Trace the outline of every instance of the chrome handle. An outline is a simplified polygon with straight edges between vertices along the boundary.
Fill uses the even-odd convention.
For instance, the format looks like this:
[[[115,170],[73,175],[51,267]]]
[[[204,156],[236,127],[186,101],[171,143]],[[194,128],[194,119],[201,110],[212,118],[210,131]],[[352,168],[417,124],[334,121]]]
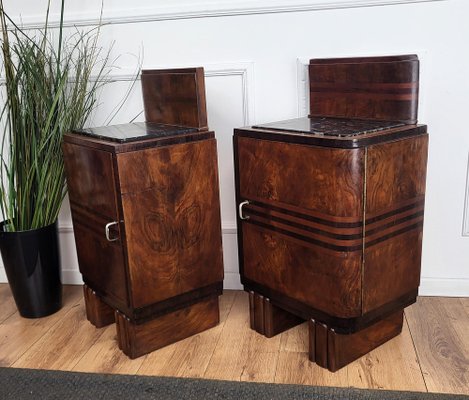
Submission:
[[[118,225],[119,222],[117,221],[112,221],[114,222],[107,223],[105,226],[105,233],[106,239],[110,242],[116,241],[120,238],[119,237],[113,238],[110,237],[110,227],[114,225]]]
[[[247,200],[242,202],[239,205],[239,218],[242,220],[247,220],[251,217],[247,216],[244,216],[243,213],[242,209],[244,205],[248,205],[251,203]]]

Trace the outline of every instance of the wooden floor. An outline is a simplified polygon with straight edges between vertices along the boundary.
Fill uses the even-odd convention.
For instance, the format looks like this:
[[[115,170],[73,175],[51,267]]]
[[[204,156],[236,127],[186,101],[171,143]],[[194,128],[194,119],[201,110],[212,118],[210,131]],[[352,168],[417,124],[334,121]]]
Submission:
[[[34,320],[22,319],[16,311],[8,285],[0,283],[0,366],[77,371],[208,378],[215,379],[320,385],[469,394],[469,299],[424,297],[407,309],[402,334],[357,361],[335,373],[331,373],[309,362],[307,355],[307,332],[306,323],[268,340],[248,328],[248,299],[246,293],[239,291],[228,291],[220,298],[221,310],[221,323],[215,328],[167,347],[135,360],[130,360],[118,350],[114,325],[98,330],[86,321],[81,286],[66,286],[64,290],[64,308],[50,317]]]

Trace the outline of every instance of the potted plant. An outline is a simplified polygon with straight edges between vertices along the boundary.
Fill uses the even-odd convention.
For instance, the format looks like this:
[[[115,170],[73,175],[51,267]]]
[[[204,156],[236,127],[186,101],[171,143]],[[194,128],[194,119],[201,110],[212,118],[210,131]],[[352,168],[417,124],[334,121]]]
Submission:
[[[97,91],[104,81],[102,76],[108,72],[108,53],[103,56],[97,44],[99,26],[85,32],[77,31],[70,35],[64,35],[64,0],[61,1],[61,19],[57,29],[50,28],[49,17],[50,0],[48,4],[44,27],[39,30],[22,30],[5,12],[2,0],[0,0],[1,40],[4,82],[1,88],[3,98],[0,104],[0,117],[3,128],[0,161],[0,207],[3,217],[0,227],[0,249],[9,283],[21,316],[33,318],[48,315],[61,308],[60,258],[58,240],[57,219],[66,191],[61,145],[63,133],[82,127],[96,106]]]

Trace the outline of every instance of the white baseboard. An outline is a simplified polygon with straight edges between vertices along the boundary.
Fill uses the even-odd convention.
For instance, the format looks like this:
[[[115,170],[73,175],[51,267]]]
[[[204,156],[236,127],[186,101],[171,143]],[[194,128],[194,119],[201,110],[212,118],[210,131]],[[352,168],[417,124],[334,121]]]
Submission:
[[[419,296],[433,296],[456,297],[469,297],[469,279],[441,278],[422,277],[420,286],[419,291]]]
[[[62,283],[64,284],[79,285],[83,284],[82,276],[78,270],[67,269],[63,269],[61,279],[62,277]]]
[[[419,296],[433,296],[456,297],[469,297],[469,279],[434,278],[428,277],[422,277],[419,292]],[[242,286],[240,282],[240,275],[236,272],[229,272],[225,271],[224,286],[225,289],[230,289],[241,290]],[[77,270],[69,269],[64,269],[62,272],[62,282],[65,284],[82,284],[83,282],[80,274]],[[0,266],[0,283],[6,283],[7,279],[4,268]]]
[[[224,283],[223,285],[224,289],[238,290],[242,290],[243,288],[240,281],[240,277],[239,273],[235,272],[227,272],[225,271],[224,279]]]

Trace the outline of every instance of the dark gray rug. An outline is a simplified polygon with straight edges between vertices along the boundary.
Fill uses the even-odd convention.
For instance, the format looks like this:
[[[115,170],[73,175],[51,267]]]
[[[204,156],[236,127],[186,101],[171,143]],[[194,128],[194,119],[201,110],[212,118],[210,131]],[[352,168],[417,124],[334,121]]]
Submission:
[[[365,390],[342,388],[318,387],[295,385],[261,384],[196,379],[99,374],[77,373],[54,371],[6,368],[0,368],[0,400],[45,399],[75,400],[80,399],[115,399],[148,400],[152,399],[165,400],[246,400],[308,399],[327,400],[449,400],[463,399],[468,400],[469,396],[465,396],[389,391]]]

